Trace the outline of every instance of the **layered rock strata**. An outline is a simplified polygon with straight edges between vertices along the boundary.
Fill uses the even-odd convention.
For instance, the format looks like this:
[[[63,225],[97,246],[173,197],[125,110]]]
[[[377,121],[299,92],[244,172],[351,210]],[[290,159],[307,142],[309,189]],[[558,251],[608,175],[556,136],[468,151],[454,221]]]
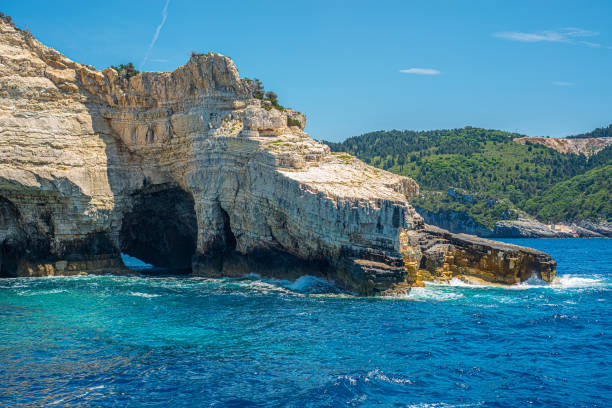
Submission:
[[[463,234],[454,234],[434,226],[426,225],[421,231],[405,231],[400,234],[401,250],[409,261],[406,266],[412,269],[416,276],[415,280],[417,284],[423,281],[448,281],[454,277],[458,277],[470,281],[485,282],[510,285],[519,283],[534,277],[550,283],[555,279],[556,264],[548,254],[532,249],[510,244],[488,240],[471,235]]]
[[[418,185],[411,179],[378,170],[346,154],[330,154],[328,146],[313,140],[304,132],[305,116],[295,110],[272,107],[253,97],[249,82],[241,79],[231,59],[218,54],[193,56],[185,65],[170,73],[146,72],[126,79],[112,69],[100,70],[74,62],[0,18],[0,276],[25,276],[122,271],[121,251],[156,265],[208,276],[232,276],[252,272],[282,277],[311,273],[334,281],[345,289],[367,295],[406,291],[417,279],[418,268],[411,267],[411,257],[419,257],[418,265],[429,268],[428,242],[440,239],[424,228],[423,220],[407,202],[418,193]],[[498,250],[492,242],[480,241],[471,251],[469,242],[450,241],[449,245],[468,252],[455,260],[475,274],[497,274],[499,269],[489,269],[487,248]],[[550,257],[542,256],[520,270],[510,266],[500,271],[497,280],[512,283],[533,273],[547,280],[553,275]],[[416,243],[408,249],[400,241],[400,234],[409,234]],[[514,253],[530,253],[528,249],[513,249]]]

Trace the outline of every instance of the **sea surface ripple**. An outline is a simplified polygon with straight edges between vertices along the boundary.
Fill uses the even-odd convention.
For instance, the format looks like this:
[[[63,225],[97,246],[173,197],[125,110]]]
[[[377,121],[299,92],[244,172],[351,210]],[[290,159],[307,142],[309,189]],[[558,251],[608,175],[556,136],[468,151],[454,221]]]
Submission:
[[[551,286],[534,281],[512,288],[470,286],[457,281],[414,289],[404,298],[358,298],[314,277],[303,277],[294,282],[259,278],[254,275],[238,279],[100,276],[0,279],[0,406],[111,406],[310,407],[333,406],[453,407],[564,406],[612,407],[612,241],[603,239],[560,239],[552,240],[505,240],[550,252],[558,262],[559,282]]]

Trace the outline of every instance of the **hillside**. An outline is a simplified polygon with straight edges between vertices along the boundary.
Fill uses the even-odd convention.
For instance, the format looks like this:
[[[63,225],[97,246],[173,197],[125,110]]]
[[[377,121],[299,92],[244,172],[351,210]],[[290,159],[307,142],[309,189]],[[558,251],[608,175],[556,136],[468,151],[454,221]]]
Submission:
[[[502,131],[467,127],[462,129],[427,131],[378,131],[350,138],[341,143],[328,143],[332,151],[342,151],[352,154],[373,165],[396,173],[412,177],[420,184],[422,193],[412,201],[417,208],[432,214],[450,214],[454,217],[463,214],[477,224],[478,228],[466,228],[466,231],[491,230],[497,222],[535,217],[542,222],[561,221],[597,220],[608,217],[609,213],[603,203],[609,196],[608,181],[601,172],[594,171],[612,161],[612,146],[608,146],[589,158],[583,154],[563,153],[543,145],[528,142],[518,143],[514,141],[525,136]],[[564,190],[566,195],[557,205],[569,208],[561,216],[551,218],[549,200],[560,191],[554,189],[558,184],[575,178],[577,184],[569,183]],[[581,202],[585,203],[584,211],[569,211],[575,195],[581,195],[575,189],[582,180],[598,181]],[[584,174],[586,179],[578,178]],[[460,227],[457,232],[464,232]]]
[[[558,183],[550,189],[526,201],[523,206],[526,211],[539,219],[549,222],[559,222],[567,220],[578,220],[603,218],[608,221],[612,221],[612,164],[608,164],[593,169],[565,181]]]
[[[607,127],[598,128],[590,132],[569,136],[567,136],[568,139],[591,138],[612,138],[612,123]]]

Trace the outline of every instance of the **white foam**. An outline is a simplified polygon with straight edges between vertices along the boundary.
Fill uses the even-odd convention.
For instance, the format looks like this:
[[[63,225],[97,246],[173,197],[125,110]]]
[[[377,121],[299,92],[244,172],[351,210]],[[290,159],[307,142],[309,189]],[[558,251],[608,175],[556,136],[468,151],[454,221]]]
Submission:
[[[444,301],[448,301],[458,299],[464,296],[463,294],[439,289],[434,287],[413,287],[407,295],[401,296],[404,298],[414,300],[423,300]]]
[[[452,277],[448,282],[432,282],[426,281],[425,284],[429,287],[450,287],[473,288],[490,288],[494,287],[496,288],[501,286],[489,284],[470,283],[456,277]]]
[[[502,285],[470,283],[466,282],[461,279],[454,277],[447,282],[426,282],[427,287],[449,287],[472,288],[489,288],[513,290],[538,289],[545,288],[557,289],[562,288],[582,288],[602,286],[607,286],[611,283],[600,279],[589,277],[582,277],[567,274],[558,276],[551,284],[533,275],[527,280],[516,285]]]
[[[582,288],[602,286],[606,286],[606,282],[600,279],[580,277],[567,274],[560,276],[555,280],[551,286],[555,287],[564,288]]]
[[[377,369],[374,370],[369,372],[366,378],[367,379],[369,378],[387,382],[391,383],[402,384],[410,384],[414,383],[411,380],[392,377],[389,377],[382,372],[381,370]]]
[[[129,292],[130,295],[139,297],[148,298],[153,298],[161,296],[161,295],[156,294],[152,294],[139,292]]]
[[[19,297],[20,296],[34,296],[41,295],[56,294],[60,293],[69,292],[65,289],[61,289],[57,288],[59,289],[43,290],[27,290],[22,292],[18,292]]]
[[[538,287],[549,286],[549,284],[545,281],[540,278],[535,274],[533,274],[530,278],[525,281],[520,283],[519,285],[522,286],[531,286]]]
[[[272,282],[268,282],[261,280],[239,280],[238,283],[242,286],[250,290],[253,290],[263,294],[270,294],[277,293],[290,294],[293,292],[281,286],[280,281]]]

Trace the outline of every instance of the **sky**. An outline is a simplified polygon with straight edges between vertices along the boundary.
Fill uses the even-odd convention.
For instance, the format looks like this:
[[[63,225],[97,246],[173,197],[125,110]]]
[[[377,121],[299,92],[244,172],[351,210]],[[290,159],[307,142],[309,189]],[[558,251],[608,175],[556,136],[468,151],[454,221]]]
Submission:
[[[117,2],[0,0],[0,11],[11,16],[19,27],[29,29],[42,43],[55,48],[74,60],[100,69],[130,61],[143,70],[168,71],[186,63],[193,49],[198,52],[216,51],[233,59],[242,77],[260,78],[266,89],[277,92],[281,104],[307,114],[307,130],[314,138],[337,141],[374,130],[404,129],[423,130],[470,126],[505,130],[529,135],[561,137],[612,124],[612,0],[569,1],[559,0],[490,0],[318,1],[236,1],[158,0]]]

